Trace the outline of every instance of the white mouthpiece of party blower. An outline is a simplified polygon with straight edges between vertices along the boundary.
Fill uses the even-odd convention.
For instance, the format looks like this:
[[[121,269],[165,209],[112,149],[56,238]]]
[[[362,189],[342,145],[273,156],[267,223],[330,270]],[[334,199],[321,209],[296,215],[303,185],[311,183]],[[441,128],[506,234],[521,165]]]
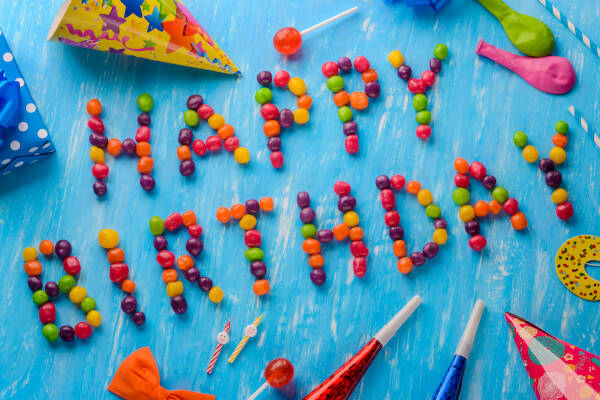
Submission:
[[[455,354],[467,358],[469,357],[478,328],[485,304],[482,300],[478,299],[476,302],[468,321],[467,325],[457,347]]]
[[[417,308],[422,302],[422,299],[419,295],[415,295],[383,328],[373,337],[384,346],[388,343],[391,338],[395,335],[398,330]]]

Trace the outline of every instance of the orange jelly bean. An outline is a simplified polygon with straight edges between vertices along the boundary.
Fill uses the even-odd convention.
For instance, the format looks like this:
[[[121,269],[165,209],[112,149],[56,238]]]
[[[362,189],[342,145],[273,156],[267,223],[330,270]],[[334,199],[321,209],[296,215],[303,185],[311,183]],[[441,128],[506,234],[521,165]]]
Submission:
[[[298,107],[306,109],[310,109],[312,105],[312,98],[308,95],[305,94],[298,97],[297,102]]]
[[[355,226],[349,230],[349,236],[352,241],[362,240],[364,234],[362,228],[358,227],[360,226]]]
[[[177,262],[178,267],[182,270],[185,271],[189,269],[195,265],[193,258],[189,255],[185,254],[178,257]]]
[[[143,156],[139,159],[137,167],[138,172],[143,173],[149,173],[153,170],[154,162],[152,158],[147,156]]]
[[[162,278],[162,279],[165,283],[174,282],[177,280],[177,271],[173,268],[169,268],[164,270],[163,269]]]
[[[124,292],[129,293],[133,293],[135,290],[136,286],[134,282],[132,280],[126,279],[121,284],[121,288]]]
[[[517,212],[511,216],[511,223],[514,229],[519,231],[525,229],[528,225],[528,223],[524,213],[519,211],[520,212]]]
[[[468,172],[469,166],[468,162],[462,158],[457,158],[454,163],[455,170],[460,173],[462,174],[466,174]]]
[[[256,281],[253,285],[253,289],[254,293],[258,296],[261,296],[267,294],[270,290],[269,280],[264,279]]]
[[[336,106],[341,107],[348,104],[349,100],[349,95],[347,91],[342,90],[342,91],[337,92],[333,97],[334,102]]]
[[[231,216],[235,219],[240,219],[245,215],[246,211],[245,206],[242,204],[236,204],[231,207]]]
[[[413,265],[412,260],[408,257],[403,257],[399,259],[397,263],[397,267],[400,272],[404,274],[408,274],[412,269]]]
[[[489,202],[489,209],[491,213],[495,215],[501,212],[502,208],[502,206],[498,201],[494,200],[493,200]]]
[[[406,256],[406,245],[404,241],[402,240],[398,240],[394,241],[393,246],[394,255],[399,258],[402,258]]]
[[[351,107],[357,110],[363,110],[367,108],[368,106],[368,99],[367,95],[363,92],[354,92],[352,93],[351,93],[349,98]]]
[[[378,75],[375,69],[369,68],[361,74],[362,79],[364,83],[376,81],[378,79]]]
[[[302,245],[302,248],[305,253],[313,255],[315,254],[319,254],[321,249],[321,246],[319,241],[315,239],[309,238],[310,239],[305,239]]]
[[[308,262],[311,267],[316,269],[318,268],[322,268],[324,264],[324,259],[322,255],[320,254],[315,254],[310,256]]]
[[[560,134],[556,134],[552,137],[552,141],[554,145],[562,148],[566,147],[566,146],[568,143],[568,139],[566,135]]]
[[[33,260],[28,262],[24,264],[24,269],[28,276],[37,276],[41,274],[42,272],[42,267],[41,263],[37,260]]]
[[[235,131],[233,126],[229,124],[226,124],[222,126],[217,130],[217,133],[223,140],[228,138],[234,136]]]
[[[115,157],[119,155],[121,151],[121,141],[116,138],[112,138],[108,141],[106,149],[109,154]]]
[[[415,194],[419,192],[421,188],[421,184],[417,181],[409,181],[408,183],[407,181],[406,188],[407,192],[412,193],[410,194]]]
[[[136,153],[139,157],[146,156],[150,156],[151,152],[151,147],[150,143],[141,141],[143,142],[138,142],[136,146]],[[188,151],[189,153],[189,149],[188,147]]]
[[[193,210],[189,210],[183,213],[182,214],[182,219],[185,226],[188,227],[197,223],[197,218]]]
[[[101,114],[102,110],[101,104],[99,100],[97,99],[90,99],[86,105],[86,109],[89,114],[95,116],[97,116]]]
[[[52,255],[54,251],[54,247],[53,243],[49,240],[44,240],[40,243],[39,248],[40,252],[45,255],[48,256]]]
[[[343,240],[348,236],[349,232],[349,227],[344,223],[340,223],[342,224],[336,225],[333,229],[333,233],[335,238],[339,241]]]
[[[223,223],[227,223],[230,219],[231,218],[231,214],[229,210],[225,207],[219,207],[216,212],[216,216],[219,221]]]
[[[264,198],[260,198],[259,202],[261,210],[269,212],[273,210],[274,208],[274,203],[272,198],[270,197],[262,197]]]
[[[189,146],[186,145],[182,145],[177,148],[177,157],[182,161],[191,159],[191,152]]]
[[[123,249],[117,248],[113,248],[107,251],[107,257],[110,264],[123,262],[125,257]]]
[[[274,137],[279,135],[280,131],[280,125],[278,121],[274,120],[270,120],[265,122],[263,126],[263,130],[264,134],[268,137]]]
[[[484,201],[480,201],[475,202],[474,207],[475,215],[480,218],[483,217],[487,216],[490,211],[490,206]]]

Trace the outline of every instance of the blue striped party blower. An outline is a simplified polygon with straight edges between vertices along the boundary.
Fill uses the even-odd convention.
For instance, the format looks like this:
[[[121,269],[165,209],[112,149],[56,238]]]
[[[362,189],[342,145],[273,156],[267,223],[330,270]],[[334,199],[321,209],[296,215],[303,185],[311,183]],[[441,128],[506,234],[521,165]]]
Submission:
[[[554,6],[550,1],[546,0],[537,0],[557,19],[574,35],[600,59],[600,49],[596,43],[592,41],[589,37],[578,28],[567,18],[561,13],[559,9]]]
[[[479,324],[485,305],[483,301],[478,299],[475,304],[464,332],[460,340],[451,363],[433,397],[433,400],[454,400],[458,399],[460,394],[464,372],[466,367],[466,363],[471,351]]]
[[[577,121],[581,127],[586,133],[594,142],[600,150],[600,137],[596,131],[590,126],[583,116],[580,111],[576,109],[572,104],[568,109],[570,113]]]

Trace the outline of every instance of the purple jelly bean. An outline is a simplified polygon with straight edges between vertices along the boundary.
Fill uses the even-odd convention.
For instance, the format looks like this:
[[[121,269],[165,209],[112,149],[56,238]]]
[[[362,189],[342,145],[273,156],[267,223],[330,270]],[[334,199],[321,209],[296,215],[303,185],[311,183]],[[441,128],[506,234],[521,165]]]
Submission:
[[[342,57],[338,59],[337,64],[339,69],[344,72],[348,72],[351,71],[352,67],[352,62],[350,58],[346,57]]]
[[[434,227],[437,229],[446,229],[447,227],[447,221],[443,218],[439,218],[434,221]]]
[[[168,243],[167,239],[163,236],[156,236],[153,241],[153,244],[155,248],[157,251],[166,250],[168,245]]]
[[[400,78],[406,81],[407,81],[411,78],[412,74],[412,70],[408,65],[404,64],[398,68],[397,73]]]
[[[410,256],[413,266],[420,266],[426,263],[426,256],[421,252],[415,252],[410,255]]]
[[[272,76],[271,72],[267,71],[262,71],[257,74],[257,80],[260,85],[264,86],[268,86],[270,85],[272,80]]]
[[[126,138],[122,143],[122,150],[125,154],[132,155],[130,156],[136,155],[136,143],[133,139],[129,138]]]
[[[314,210],[310,207],[304,207],[300,212],[300,218],[303,223],[307,224],[313,222],[316,216],[316,214]]]
[[[326,275],[325,271],[321,268],[316,268],[318,269],[312,269],[310,276],[311,281],[316,285],[319,286],[325,283],[326,279]]]
[[[562,174],[558,171],[550,171],[546,173],[545,177],[545,181],[548,186],[555,188],[559,187],[562,181]]]
[[[187,99],[186,103],[186,107],[191,110],[197,110],[203,103],[203,97],[200,95],[192,95]]]
[[[429,259],[433,258],[438,254],[439,250],[439,246],[434,242],[428,242],[423,248],[422,252],[426,258],[430,258]]]
[[[187,240],[186,245],[186,249],[188,253],[195,257],[197,256],[203,251],[204,245],[201,239],[196,237],[192,237]]]
[[[246,213],[253,215],[258,215],[260,210],[260,206],[258,201],[255,199],[250,199],[245,202],[245,205]]]
[[[259,279],[265,276],[267,269],[266,264],[262,261],[253,261],[250,265],[250,270],[253,276]]]
[[[143,312],[139,311],[132,314],[132,319],[135,325],[139,325],[137,326],[144,324],[146,320],[145,314]]]
[[[430,59],[430,70],[436,74],[441,72],[442,63],[441,60],[438,59],[434,57]]]
[[[190,146],[192,143],[194,138],[192,129],[186,128],[182,128],[179,132],[178,140],[181,145],[183,145]]]
[[[55,254],[61,259],[63,259],[67,257],[71,254],[72,248],[72,247],[69,241],[62,239],[55,244]]]
[[[92,132],[89,137],[89,141],[92,145],[100,148],[104,148],[106,147],[108,142],[108,138],[105,135],[93,132]]]
[[[192,267],[187,270],[186,270],[184,274],[187,280],[191,282],[197,282],[200,277],[200,272],[197,268],[193,267]]]
[[[476,220],[470,220],[472,221],[468,221],[465,225],[465,229],[466,233],[472,236],[478,234],[480,231],[480,225],[478,221]]]
[[[32,276],[30,277],[29,277],[27,282],[29,287],[32,292],[34,292],[41,289],[43,285],[43,283],[41,279],[37,276]]]
[[[202,291],[207,292],[213,287],[213,283],[211,279],[207,277],[200,277],[198,280],[198,285]]]
[[[547,172],[555,170],[555,166],[554,162],[550,159],[546,158],[542,158],[539,162],[539,169],[543,171],[543,172]]]
[[[66,342],[72,342],[75,338],[75,332],[74,328],[68,325],[65,325],[60,327],[59,334],[61,339]]]
[[[127,314],[131,314],[136,311],[137,305],[137,301],[135,297],[131,296],[127,296],[122,300],[121,305],[121,310]]]
[[[392,240],[400,240],[402,239],[404,235],[404,231],[402,227],[398,225],[399,226],[390,227],[389,230],[389,235]]]
[[[46,283],[44,289],[48,296],[50,297],[54,297],[56,296],[60,293],[58,284],[54,282],[51,281]]]
[[[310,197],[308,193],[309,192],[302,191],[304,192],[299,192],[297,195],[297,203],[300,208],[310,207]]]
[[[146,191],[151,191],[155,186],[155,180],[152,175],[148,174],[142,174],[140,177],[140,184],[142,188]]]
[[[491,190],[495,187],[496,183],[496,179],[495,177],[490,175],[486,175],[482,180],[482,187],[483,185],[486,189]]]
[[[187,305],[186,301],[184,297],[180,295],[171,298],[171,306],[173,310],[176,314],[182,314],[186,312],[187,310]]]
[[[145,112],[142,113],[137,116],[137,121],[140,126],[149,126],[151,122],[151,118],[149,114]]]
[[[333,231],[330,229],[323,229],[318,231],[317,236],[317,240],[322,243],[328,243],[333,241],[334,237]]]
[[[367,82],[365,85],[365,94],[370,98],[375,99],[379,97],[381,92],[381,88],[379,83],[374,81],[370,81],[372,82]]]
[[[100,197],[104,196],[107,192],[107,187],[106,183],[101,180],[98,180],[94,182],[93,187],[93,191],[96,195]]]
[[[281,149],[281,146],[282,142],[280,137],[272,137],[268,139],[267,146],[271,151],[276,151]]]
[[[390,179],[388,176],[384,175],[381,175],[377,177],[375,182],[378,189],[382,190],[390,187],[391,183]]]
[[[285,108],[279,111],[279,122],[281,127],[286,128],[290,127],[293,125],[294,121],[293,112],[289,109]]]
[[[350,195],[345,195],[338,198],[338,209],[343,213],[345,213],[354,209],[356,205],[356,200],[354,196]]]
[[[344,135],[348,136],[350,135],[357,134],[358,130],[358,126],[356,122],[354,121],[348,121],[343,124],[343,131]]]
[[[188,176],[192,175],[195,171],[195,164],[193,160],[185,160],[181,162],[179,169],[181,175],[184,176]]]

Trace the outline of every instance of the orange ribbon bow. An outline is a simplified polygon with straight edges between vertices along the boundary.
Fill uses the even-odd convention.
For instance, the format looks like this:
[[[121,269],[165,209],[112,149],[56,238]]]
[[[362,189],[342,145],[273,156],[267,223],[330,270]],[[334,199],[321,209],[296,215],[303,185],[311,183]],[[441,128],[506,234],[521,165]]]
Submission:
[[[116,395],[128,400],[214,400],[215,396],[209,395],[183,390],[168,390],[160,386],[160,378],[158,369],[153,356],[148,346],[135,351],[122,362],[109,385],[108,390]]]

